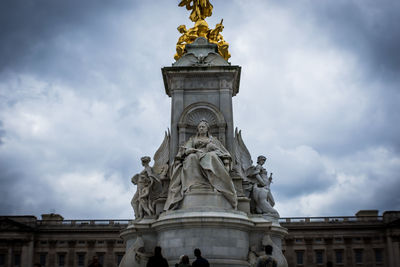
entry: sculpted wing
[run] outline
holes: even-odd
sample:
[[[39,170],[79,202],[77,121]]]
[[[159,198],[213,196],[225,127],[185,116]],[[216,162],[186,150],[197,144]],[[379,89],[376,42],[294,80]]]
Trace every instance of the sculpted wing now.
[[[251,166],[252,168],[252,163],[251,156],[246,146],[243,141],[241,134],[241,130],[240,132],[236,127],[235,131],[234,146],[235,169],[242,178],[245,179],[247,178],[246,172]]]
[[[159,175],[165,172],[165,168],[168,168],[169,154],[170,134],[169,128],[165,133],[165,136],[163,142],[155,153],[153,157],[154,163],[153,169],[156,174]]]

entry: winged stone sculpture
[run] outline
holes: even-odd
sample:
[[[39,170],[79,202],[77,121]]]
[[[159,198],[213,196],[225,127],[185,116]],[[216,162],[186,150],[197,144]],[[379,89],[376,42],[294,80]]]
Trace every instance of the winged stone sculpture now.
[[[234,169],[243,180],[243,187],[246,197],[251,198],[250,208],[252,213],[263,214],[269,214],[275,216],[279,216],[278,212],[273,207],[275,202],[270,190],[270,184],[272,181],[272,172],[269,178],[266,170],[263,165],[267,159],[263,156],[259,156],[257,159],[257,165],[253,166],[250,154],[242,139],[241,132],[236,127],[235,132],[234,144],[235,158]]]
[[[164,139],[162,143],[156,152],[153,157],[154,163],[153,169],[155,173],[160,179],[162,187],[162,190],[160,194],[160,197],[167,197],[168,193],[169,181],[168,173],[169,169],[169,159],[170,153],[169,149],[170,145],[170,133],[169,128],[165,133]]]
[[[134,210],[135,216],[137,220],[143,219],[145,215],[152,216],[156,215],[156,200],[164,196],[166,197],[168,189],[168,172],[169,150],[170,131],[166,132],[163,141],[153,158],[154,162],[153,168],[149,166],[151,158],[147,156],[142,157],[141,161],[144,168],[141,172],[132,177],[131,182],[137,186],[137,189],[132,199],[131,204]]]

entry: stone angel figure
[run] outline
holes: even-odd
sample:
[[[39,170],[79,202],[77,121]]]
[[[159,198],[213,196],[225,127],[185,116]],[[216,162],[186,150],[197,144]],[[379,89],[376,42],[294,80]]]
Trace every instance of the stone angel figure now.
[[[131,178],[131,182],[137,186],[137,189],[132,199],[131,204],[134,210],[135,216],[137,220],[141,219],[146,215],[151,216],[156,215],[156,210],[155,208],[156,200],[165,195],[166,198],[168,187],[168,177],[169,145],[170,135],[169,131],[165,133],[164,140],[160,147],[155,154],[153,158],[154,160],[154,164],[151,168],[149,164],[151,159],[148,155],[141,158],[142,165],[144,168],[141,172],[135,175]]]
[[[234,169],[243,180],[243,187],[246,197],[251,198],[251,212],[259,214],[269,214],[275,216],[279,216],[278,212],[273,207],[275,202],[270,190],[270,185],[272,181],[272,172],[269,178],[267,172],[263,165],[267,158],[263,156],[258,157],[256,166],[254,166],[249,152],[242,139],[241,132],[236,127],[234,142],[235,160]]]

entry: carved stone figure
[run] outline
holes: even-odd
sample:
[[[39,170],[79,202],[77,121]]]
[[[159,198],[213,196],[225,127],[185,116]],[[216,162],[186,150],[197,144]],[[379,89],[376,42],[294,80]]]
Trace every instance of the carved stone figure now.
[[[266,156],[259,156],[257,159],[257,165],[254,167],[250,167],[247,171],[247,176],[251,183],[253,184],[252,189],[252,197],[256,203],[255,212],[260,214],[269,213],[274,214],[278,214],[276,210],[272,208],[276,204],[270,190],[270,185],[272,181],[272,174],[271,172],[269,179],[266,170],[263,166],[266,160]]]
[[[120,263],[119,267],[145,267],[149,258],[152,254],[146,253],[144,251],[144,243],[143,239],[139,236],[136,240],[134,244],[129,248],[123,257]]]
[[[258,258],[260,255],[259,251],[258,253],[257,250],[257,246],[253,245],[249,247],[248,260],[249,266],[252,267],[256,267]]]
[[[235,163],[234,170],[243,178],[243,188],[245,192],[245,195],[251,199],[251,212],[261,214],[269,214],[279,218],[278,212],[272,207],[276,204],[270,190],[270,184],[272,181],[272,175],[268,178],[266,169],[262,167],[266,160],[265,156],[258,156],[257,165],[253,166],[250,154],[241,137],[241,132],[236,129],[235,134],[234,146],[235,150]]]
[[[150,157],[146,156],[141,158],[142,163],[144,170],[140,173],[133,176],[131,180],[133,184],[137,185],[137,190],[131,202],[133,209],[134,209],[136,218],[139,219],[143,218],[146,214],[150,216],[155,214],[154,205],[154,200],[151,196],[150,192],[153,185],[156,182],[160,183],[160,179],[155,175],[152,169],[149,165]]]
[[[209,124],[205,121],[201,121],[197,127],[197,134],[189,138],[185,145],[181,147],[176,155],[171,177],[168,197],[164,209],[167,210],[178,208],[180,201],[184,199],[185,192],[193,188],[201,188],[215,190],[221,193],[227,199],[235,210],[237,207],[237,198],[235,189],[231,178],[229,174],[231,158],[229,153],[216,137],[215,138],[209,134]]]
[[[156,211],[155,207],[157,199],[161,197],[166,197],[169,184],[168,183],[169,179],[168,175],[169,147],[169,142],[170,136],[168,131],[165,135],[164,140],[160,147],[154,155],[154,166],[150,167],[149,165],[151,158],[147,156],[141,158],[141,161],[144,168],[142,172],[133,176],[131,180],[133,184],[137,185],[137,189],[132,199],[131,204],[134,210],[136,219],[141,219],[146,215],[151,216],[156,215]]]

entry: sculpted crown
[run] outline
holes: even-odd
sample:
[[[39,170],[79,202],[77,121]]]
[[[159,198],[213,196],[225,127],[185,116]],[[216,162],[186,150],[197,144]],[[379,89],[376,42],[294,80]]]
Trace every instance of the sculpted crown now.
[[[202,37],[206,38],[209,42],[218,45],[218,53],[227,61],[231,56],[228,50],[229,45],[224,39],[221,33],[224,27],[222,24],[224,19],[221,19],[221,22],[216,25],[215,29],[210,29],[205,19],[206,17],[210,17],[212,14],[213,7],[209,0],[182,0],[179,4],[180,8],[181,7],[185,6],[187,10],[192,10],[189,19],[195,23],[194,27],[187,30],[186,25],[181,25],[176,29],[182,34],[179,38],[176,47],[176,54],[174,55],[174,59],[177,60],[186,52],[185,49],[186,45],[194,42],[198,37]]]

